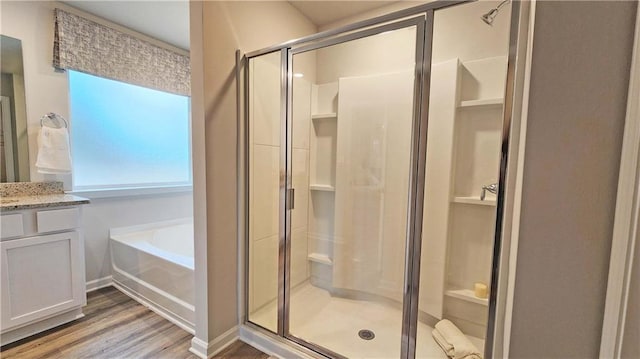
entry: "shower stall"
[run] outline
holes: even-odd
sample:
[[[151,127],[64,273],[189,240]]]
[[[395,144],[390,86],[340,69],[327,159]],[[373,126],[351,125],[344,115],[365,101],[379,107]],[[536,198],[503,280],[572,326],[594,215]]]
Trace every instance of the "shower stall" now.
[[[436,342],[435,325],[445,318],[456,326],[480,356],[491,357],[496,303],[503,203],[514,71],[514,33],[518,26],[518,2],[436,1],[247,54],[239,60],[239,79],[241,83],[244,155],[241,161],[243,179],[245,264],[244,293],[246,324],[265,334],[280,337],[330,358],[447,358],[447,354]],[[491,11],[491,24],[481,16]]]

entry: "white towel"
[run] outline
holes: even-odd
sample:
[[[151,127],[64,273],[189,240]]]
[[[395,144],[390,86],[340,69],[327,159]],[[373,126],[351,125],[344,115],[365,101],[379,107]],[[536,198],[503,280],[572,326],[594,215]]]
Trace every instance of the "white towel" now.
[[[456,359],[481,359],[482,357],[480,352],[471,342],[453,323],[445,319],[437,323],[432,333],[435,340],[441,347],[448,357]]]
[[[448,357],[454,357],[455,355],[455,351],[453,345],[450,344],[452,343],[447,342],[442,335],[437,329],[432,330],[432,335],[435,341],[443,350]]]
[[[69,136],[67,128],[52,128],[44,126],[40,130],[38,137],[38,152],[36,166],[39,173],[50,174],[62,174],[71,173],[71,158],[69,140]]]

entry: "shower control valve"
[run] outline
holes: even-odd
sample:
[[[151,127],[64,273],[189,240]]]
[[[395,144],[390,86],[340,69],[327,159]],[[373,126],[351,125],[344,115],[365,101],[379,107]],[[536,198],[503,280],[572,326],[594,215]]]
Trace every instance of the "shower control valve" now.
[[[481,190],[480,200],[484,200],[486,196],[486,192],[488,191],[494,194],[497,194],[498,186],[497,182],[492,184],[482,186],[482,192]]]

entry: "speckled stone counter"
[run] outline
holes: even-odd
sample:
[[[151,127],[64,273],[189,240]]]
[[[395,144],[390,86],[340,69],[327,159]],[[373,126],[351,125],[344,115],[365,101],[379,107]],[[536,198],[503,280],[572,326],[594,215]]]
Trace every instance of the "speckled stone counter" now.
[[[91,201],[85,198],[64,193],[62,182],[25,182],[21,183],[0,183],[0,212],[28,209],[67,206],[83,204],[87,204]]]

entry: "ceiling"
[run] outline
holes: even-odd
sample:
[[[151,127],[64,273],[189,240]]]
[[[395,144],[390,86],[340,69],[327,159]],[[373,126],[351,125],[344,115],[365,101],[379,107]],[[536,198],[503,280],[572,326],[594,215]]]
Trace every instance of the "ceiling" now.
[[[69,0],[61,2],[76,8],[183,49],[189,50],[189,0],[138,1],[98,0],[94,1],[80,0]],[[340,1],[297,0],[288,2],[317,26],[321,27],[339,20],[391,4],[398,1],[350,1],[346,0]]]

